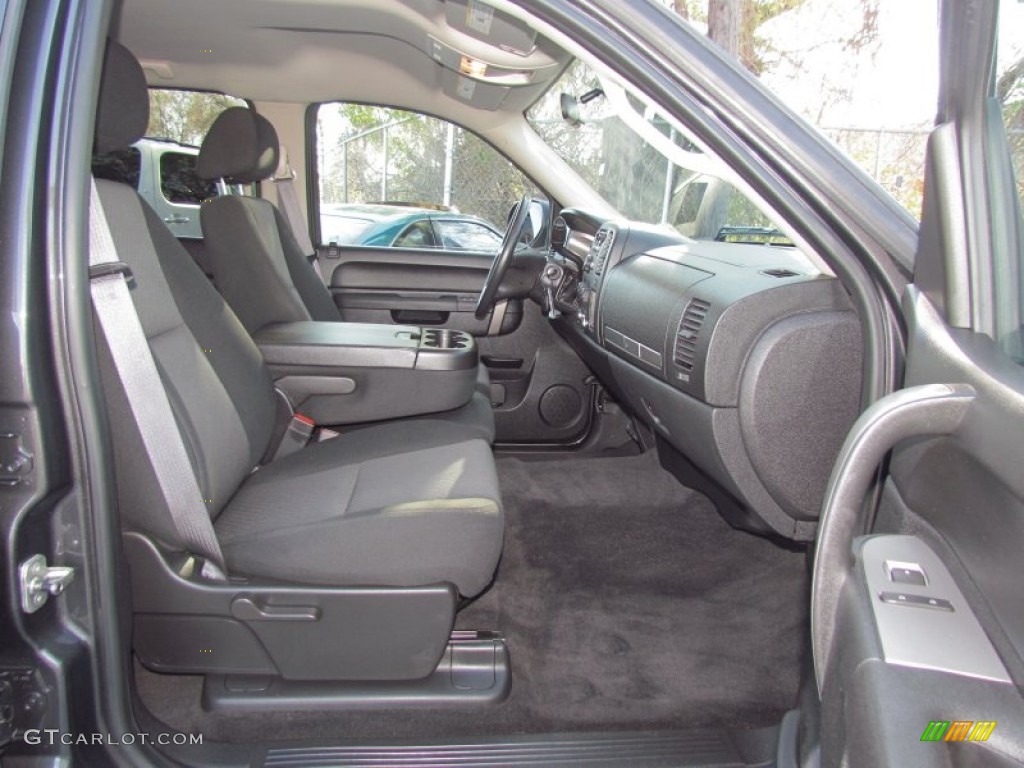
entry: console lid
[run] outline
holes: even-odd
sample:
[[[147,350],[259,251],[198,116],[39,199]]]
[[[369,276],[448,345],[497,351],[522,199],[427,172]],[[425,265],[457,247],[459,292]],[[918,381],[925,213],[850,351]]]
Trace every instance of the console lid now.
[[[479,353],[472,335],[459,331],[398,325],[306,321],[269,325],[254,335],[278,388],[287,396],[292,406],[324,425],[341,425],[377,421],[451,410],[469,403],[475,389]]]

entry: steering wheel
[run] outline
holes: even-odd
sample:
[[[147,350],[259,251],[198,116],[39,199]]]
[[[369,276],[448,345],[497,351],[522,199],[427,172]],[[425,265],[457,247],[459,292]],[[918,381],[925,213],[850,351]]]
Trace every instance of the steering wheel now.
[[[498,252],[491,266],[478,299],[474,316],[479,320],[485,319],[495,303],[500,286],[514,259],[516,249],[524,233],[528,222],[532,198],[525,195],[516,206]]]

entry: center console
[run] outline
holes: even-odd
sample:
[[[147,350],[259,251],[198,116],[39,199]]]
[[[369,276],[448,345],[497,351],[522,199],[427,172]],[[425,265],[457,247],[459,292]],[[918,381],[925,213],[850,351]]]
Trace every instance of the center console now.
[[[469,402],[475,389],[479,354],[473,336],[462,331],[397,325],[305,321],[270,325],[253,335],[278,388],[287,396],[293,408],[323,425],[343,425],[413,416],[456,409]]]

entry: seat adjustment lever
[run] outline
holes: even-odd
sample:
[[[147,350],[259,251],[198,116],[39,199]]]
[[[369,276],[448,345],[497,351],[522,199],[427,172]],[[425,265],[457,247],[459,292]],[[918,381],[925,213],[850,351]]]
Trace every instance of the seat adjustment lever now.
[[[248,621],[318,621],[320,617],[320,609],[315,607],[293,606],[282,606],[263,604],[258,604],[252,597],[239,597],[232,601],[231,606],[232,616],[238,619]]]

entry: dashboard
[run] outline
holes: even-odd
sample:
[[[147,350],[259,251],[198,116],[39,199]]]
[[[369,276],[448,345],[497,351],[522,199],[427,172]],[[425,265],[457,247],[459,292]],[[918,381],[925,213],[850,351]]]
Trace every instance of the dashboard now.
[[[633,222],[601,220],[579,209],[564,209],[555,223],[552,258],[559,261],[563,277],[551,297],[560,315],[554,324],[614,396],[655,434],[661,463],[687,485],[706,492],[731,524],[790,540],[812,540],[832,463],[859,410],[862,353],[859,321],[838,279],[818,272],[795,248],[774,245],[695,241],[661,228]]]

